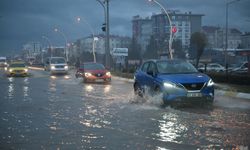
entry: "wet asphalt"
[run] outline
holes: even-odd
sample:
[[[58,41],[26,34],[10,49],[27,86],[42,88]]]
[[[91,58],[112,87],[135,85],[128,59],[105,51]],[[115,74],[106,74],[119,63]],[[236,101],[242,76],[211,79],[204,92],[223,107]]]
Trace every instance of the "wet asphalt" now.
[[[211,108],[196,106],[189,106],[175,108],[167,107],[162,107],[160,98],[148,96],[142,99],[135,96],[133,92],[132,83],[113,78],[111,84],[93,83],[83,83],[81,79],[76,79],[72,71],[69,75],[54,76],[50,76],[48,72],[37,70],[30,70],[31,77],[6,77],[1,69],[0,79],[0,150],[24,149],[31,150],[39,149],[52,150],[77,149],[106,149],[110,150],[133,149],[143,150],[147,149],[151,150],[184,149],[231,149],[233,148],[246,149],[250,148],[250,101],[221,96],[216,96],[214,104]]]

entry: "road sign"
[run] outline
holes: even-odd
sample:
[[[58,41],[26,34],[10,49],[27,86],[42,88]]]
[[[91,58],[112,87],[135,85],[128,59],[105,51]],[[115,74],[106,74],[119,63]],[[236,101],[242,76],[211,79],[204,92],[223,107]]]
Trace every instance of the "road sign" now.
[[[113,48],[113,51],[111,53],[112,56],[128,56],[128,48]]]

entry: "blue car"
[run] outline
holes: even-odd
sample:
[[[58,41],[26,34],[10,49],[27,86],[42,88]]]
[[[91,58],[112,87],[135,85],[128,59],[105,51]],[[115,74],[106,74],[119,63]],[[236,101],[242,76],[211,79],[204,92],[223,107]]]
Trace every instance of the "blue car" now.
[[[178,60],[172,59],[174,60],[149,60],[143,63],[141,67],[135,72],[134,81],[134,89],[135,93],[142,97],[145,93],[146,89],[152,93],[157,94],[162,93],[163,97],[162,97],[164,104],[169,104],[177,102],[190,102],[197,101],[208,104],[212,104],[214,100],[214,84],[211,78],[205,74],[198,72],[194,66],[188,62],[184,60]]]

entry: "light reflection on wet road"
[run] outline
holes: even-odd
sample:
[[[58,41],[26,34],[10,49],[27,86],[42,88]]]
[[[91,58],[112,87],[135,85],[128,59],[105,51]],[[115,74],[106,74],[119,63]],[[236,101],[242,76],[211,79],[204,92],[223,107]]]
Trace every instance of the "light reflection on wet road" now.
[[[213,108],[209,109],[196,107],[175,109],[168,107],[164,108],[160,107],[159,97],[148,97],[146,102],[133,103],[138,99],[133,95],[132,84],[114,79],[111,84],[84,84],[81,79],[75,79],[73,75],[63,76],[49,76],[47,72],[39,71],[31,71],[33,76],[25,78],[8,78],[4,76],[0,76],[0,91],[1,95],[0,102],[0,149],[115,149],[197,149],[214,148],[218,149],[223,148],[225,149],[239,146],[242,148],[249,146],[250,140],[250,101],[239,100],[222,97],[217,97]]]

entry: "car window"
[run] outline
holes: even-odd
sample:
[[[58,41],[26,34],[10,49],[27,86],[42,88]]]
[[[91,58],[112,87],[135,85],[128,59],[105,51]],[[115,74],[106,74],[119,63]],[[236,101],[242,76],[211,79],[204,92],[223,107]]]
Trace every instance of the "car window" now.
[[[94,64],[84,64],[79,67],[82,68],[83,68],[87,70],[102,70],[106,68],[101,64],[96,64],[92,63]]]
[[[156,66],[154,62],[151,62],[148,68],[148,72],[152,72],[156,73],[157,71]]]
[[[25,67],[25,64],[20,64],[16,63],[18,64],[11,64],[10,67]]]
[[[183,73],[191,73],[198,72],[196,68],[194,66],[187,62],[183,61],[159,61],[161,62],[157,62],[157,66],[159,74],[160,73],[166,74]]]
[[[149,64],[149,62],[145,63],[144,63],[141,70],[144,72],[148,72],[147,71]]]
[[[64,63],[66,62],[64,58],[52,58],[51,60],[51,64],[55,64]]]

